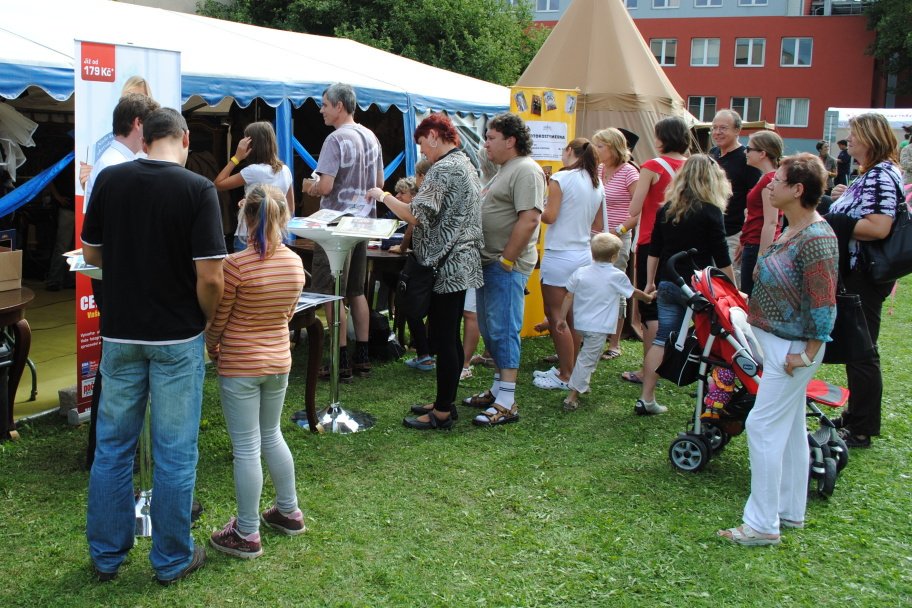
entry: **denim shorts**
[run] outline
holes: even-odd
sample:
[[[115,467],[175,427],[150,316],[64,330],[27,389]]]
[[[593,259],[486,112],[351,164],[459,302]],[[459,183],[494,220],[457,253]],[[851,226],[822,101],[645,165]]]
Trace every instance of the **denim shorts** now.
[[[492,356],[498,369],[515,369],[519,367],[521,350],[520,333],[523,324],[525,288],[529,276],[516,271],[508,272],[497,262],[483,266],[484,286],[476,290],[477,310],[479,328],[485,344]]]
[[[678,331],[684,318],[686,310],[681,301],[683,294],[677,285],[668,281],[661,281],[657,287],[658,329],[653,344],[659,346],[664,346],[670,332]]]

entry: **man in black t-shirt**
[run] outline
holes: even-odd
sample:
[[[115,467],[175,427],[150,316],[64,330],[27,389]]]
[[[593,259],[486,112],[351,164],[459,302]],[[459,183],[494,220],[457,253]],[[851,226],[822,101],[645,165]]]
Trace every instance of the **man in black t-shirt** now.
[[[112,579],[133,543],[135,522],[132,476],[133,456],[147,406],[147,396],[151,395],[151,426],[155,497],[152,513],[152,547],[149,558],[159,582],[168,584],[198,569],[206,559],[203,547],[194,545],[190,530],[204,370],[203,331],[215,312],[223,290],[222,258],[226,255],[218,199],[212,182],[183,168],[189,149],[189,131],[181,114],[165,107],[152,113],[143,121],[143,145],[149,157],[105,168],[97,177],[81,236],[86,261],[102,268],[105,309],[101,322],[103,353],[101,368],[104,384],[98,411],[96,454],[89,481],[87,532],[90,554],[100,581]]]
[[[736,283],[740,286],[740,235],[745,219],[747,193],[756,185],[762,174],[759,169],[747,165],[746,149],[738,139],[742,125],[741,116],[730,108],[718,111],[712,122],[712,140],[715,146],[710,152],[725,172],[732,187],[732,194],[729,199],[725,214],[725,226],[730,256],[735,272]]]
[[[852,159],[847,150],[847,140],[842,139],[837,141],[837,144],[840,150],[837,157],[837,173],[834,181],[834,185],[848,185],[848,178],[851,172]]]

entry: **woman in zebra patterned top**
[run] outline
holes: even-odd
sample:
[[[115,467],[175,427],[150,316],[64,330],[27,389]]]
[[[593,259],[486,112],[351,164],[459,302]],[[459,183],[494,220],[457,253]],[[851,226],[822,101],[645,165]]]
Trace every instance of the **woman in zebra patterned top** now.
[[[466,289],[481,287],[483,283],[480,256],[482,241],[480,206],[480,183],[476,170],[466,155],[459,150],[459,135],[449,118],[441,114],[432,114],[419,125],[414,136],[423,154],[433,164],[410,206],[377,188],[371,189],[367,195],[383,203],[401,219],[414,225],[413,248],[418,261],[425,266],[438,266],[438,273],[431,300],[428,319],[430,353],[437,356],[436,376],[437,390],[433,403],[414,406],[411,411],[419,416],[404,418],[405,426],[420,430],[452,428],[457,414],[454,405],[463,359],[460,326]]]

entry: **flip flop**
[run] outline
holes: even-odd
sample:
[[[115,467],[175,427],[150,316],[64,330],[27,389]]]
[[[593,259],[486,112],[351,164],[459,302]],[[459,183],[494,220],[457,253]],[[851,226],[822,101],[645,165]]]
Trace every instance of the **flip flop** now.
[[[637,384],[642,384],[643,380],[636,371],[624,371],[620,376],[622,380],[632,383]]]
[[[779,535],[764,534],[756,531],[746,524],[734,528],[726,529],[717,531],[717,536],[739,545],[746,546],[759,546],[776,545],[781,542]]]
[[[620,350],[608,349],[601,355],[601,359],[606,361],[615,359],[621,356]]]

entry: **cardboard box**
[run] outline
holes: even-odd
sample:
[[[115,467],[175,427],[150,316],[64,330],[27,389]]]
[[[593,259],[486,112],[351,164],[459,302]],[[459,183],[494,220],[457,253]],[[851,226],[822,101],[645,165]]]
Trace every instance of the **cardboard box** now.
[[[21,288],[22,268],[22,250],[11,251],[8,247],[0,247],[0,291],[7,291]]]
[[[0,291],[7,291],[21,288],[22,268],[22,251],[18,250],[14,251],[16,239],[16,233],[15,229],[0,230]]]

